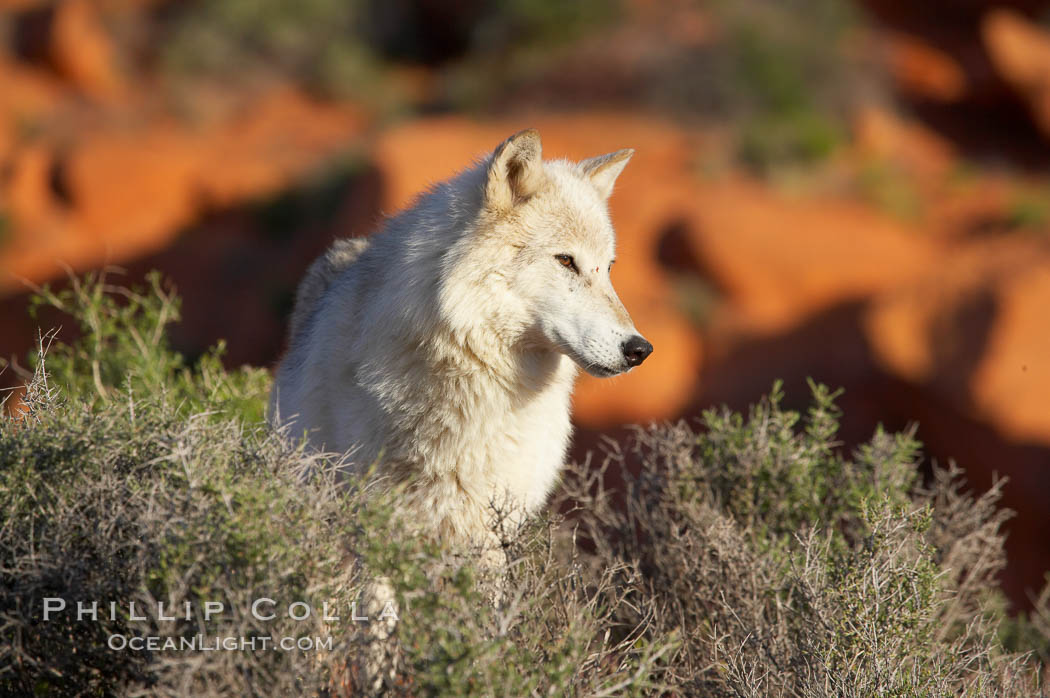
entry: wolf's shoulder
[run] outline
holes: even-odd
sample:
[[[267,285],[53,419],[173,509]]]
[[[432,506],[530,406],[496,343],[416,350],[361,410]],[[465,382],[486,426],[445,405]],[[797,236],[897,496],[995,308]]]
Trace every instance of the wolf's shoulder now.
[[[290,321],[290,334],[293,339],[301,333],[314,313],[321,299],[335,278],[355,263],[371,243],[371,238],[339,238],[319,257],[312,263],[297,290],[295,302]]]

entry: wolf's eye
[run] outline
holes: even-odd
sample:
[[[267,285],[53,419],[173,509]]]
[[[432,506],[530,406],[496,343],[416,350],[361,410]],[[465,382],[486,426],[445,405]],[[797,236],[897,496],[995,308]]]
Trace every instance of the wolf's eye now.
[[[565,254],[558,254],[554,257],[562,266],[573,271],[575,273],[579,273],[578,268],[572,256]]]

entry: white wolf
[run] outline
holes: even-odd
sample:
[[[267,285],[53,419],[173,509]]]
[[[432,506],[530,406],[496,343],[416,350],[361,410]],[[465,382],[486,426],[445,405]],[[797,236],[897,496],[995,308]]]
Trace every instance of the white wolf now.
[[[653,349],[638,333],[613,288],[609,277],[615,241],[606,203],[615,181],[634,151],[628,149],[576,163],[542,160],[539,132],[529,129],[512,136],[481,162],[433,188],[371,238],[339,241],[312,266],[299,289],[291,323],[289,350],[279,366],[271,398],[270,420],[308,438],[310,445],[331,452],[353,450],[353,460],[364,468],[376,463],[379,473],[404,486],[409,506],[420,526],[451,542],[479,543],[491,536],[494,507],[521,516],[542,506],[556,480],[570,437],[570,397],[577,365],[594,376],[613,376],[641,364]]]

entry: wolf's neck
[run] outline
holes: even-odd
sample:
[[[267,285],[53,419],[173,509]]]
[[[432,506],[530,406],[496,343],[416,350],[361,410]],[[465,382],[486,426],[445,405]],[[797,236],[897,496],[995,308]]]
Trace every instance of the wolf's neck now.
[[[571,390],[575,372],[574,364],[565,356],[552,350],[518,342],[507,342],[496,334],[480,330],[472,332],[455,331],[444,325],[436,334],[442,338],[437,344],[438,350],[425,357],[429,369],[449,383],[452,392],[468,388],[497,392],[509,397],[512,402],[528,401],[537,395],[552,390]],[[433,335],[429,335],[431,348],[435,346]]]

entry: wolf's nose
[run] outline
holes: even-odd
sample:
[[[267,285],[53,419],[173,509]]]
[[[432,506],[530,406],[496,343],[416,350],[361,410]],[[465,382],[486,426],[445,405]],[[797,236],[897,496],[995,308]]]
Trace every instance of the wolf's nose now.
[[[622,349],[627,364],[632,367],[640,365],[653,351],[653,346],[641,336],[635,335],[624,342]]]

